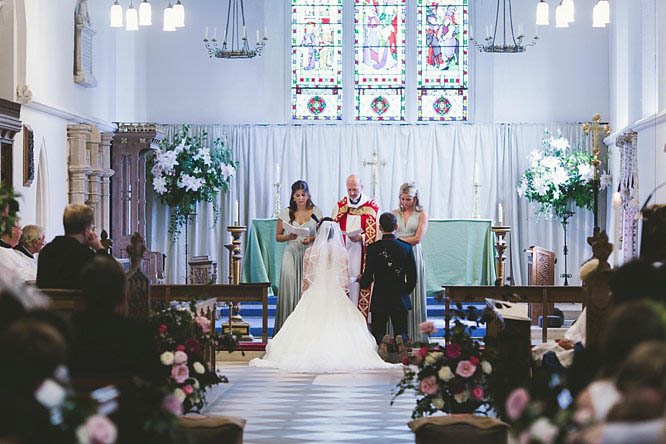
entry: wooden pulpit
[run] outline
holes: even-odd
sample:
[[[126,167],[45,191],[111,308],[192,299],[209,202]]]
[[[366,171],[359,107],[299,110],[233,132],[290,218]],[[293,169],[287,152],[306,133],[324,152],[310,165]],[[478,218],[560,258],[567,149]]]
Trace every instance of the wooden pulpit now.
[[[15,135],[21,131],[22,125],[20,119],[20,113],[21,105],[17,103],[0,98],[0,180],[11,186],[13,185],[13,144]]]
[[[528,266],[528,286],[551,286],[555,285],[555,252],[536,246],[531,246],[526,250]],[[544,312],[544,305],[540,303],[528,303],[528,313],[531,319],[532,325],[537,325],[539,316],[543,316]],[[554,308],[554,304],[548,303],[546,309],[546,313],[553,313]],[[547,322],[544,316],[544,322]]]

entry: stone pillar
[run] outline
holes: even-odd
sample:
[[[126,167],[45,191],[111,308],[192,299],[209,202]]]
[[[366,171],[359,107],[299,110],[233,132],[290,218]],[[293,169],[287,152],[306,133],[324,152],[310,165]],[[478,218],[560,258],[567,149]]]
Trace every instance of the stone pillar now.
[[[90,163],[90,157],[88,149],[88,142],[91,137],[91,126],[87,124],[71,124],[67,126],[68,142],[69,199],[69,203],[86,204],[88,200],[88,195],[89,191],[88,184],[88,178],[92,170]]]
[[[110,232],[110,184],[111,176],[113,176],[114,172],[111,168],[110,152],[113,133],[107,132],[101,134],[101,158],[102,162],[101,187],[101,220],[105,229]]]
[[[89,156],[91,169],[88,178],[88,197],[86,204],[93,209],[95,217],[95,226],[98,233],[104,228],[108,228],[103,225],[101,206],[101,177],[103,173],[102,162],[100,133],[97,127],[91,125],[90,132],[90,137],[86,143]]]

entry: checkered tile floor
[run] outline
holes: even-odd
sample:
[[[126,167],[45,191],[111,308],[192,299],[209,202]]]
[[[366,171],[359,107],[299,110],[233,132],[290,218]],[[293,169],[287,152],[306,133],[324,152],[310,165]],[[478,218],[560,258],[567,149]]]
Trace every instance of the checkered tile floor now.
[[[249,367],[245,364],[231,364],[225,363],[217,367],[230,381],[223,395],[206,408],[205,414],[215,414],[237,416],[247,419],[243,443],[383,443],[405,443],[414,442],[414,436],[407,426],[415,401],[411,395],[403,395],[391,406],[392,391],[402,376],[401,369],[369,371],[358,374],[340,374],[324,375],[287,373],[272,369]]]

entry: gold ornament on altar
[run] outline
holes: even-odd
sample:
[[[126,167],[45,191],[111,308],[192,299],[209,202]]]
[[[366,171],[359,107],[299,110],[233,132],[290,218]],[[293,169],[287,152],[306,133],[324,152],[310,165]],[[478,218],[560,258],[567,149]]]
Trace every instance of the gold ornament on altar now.
[[[229,252],[229,272],[228,279],[230,285],[240,285],[241,277],[242,252],[241,251],[241,235],[247,231],[247,227],[242,225],[236,220],[233,225],[227,227],[227,231],[231,233],[232,241],[224,246]],[[242,341],[251,341],[254,339],[250,332],[250,324],[242,319],[240,312],[241,308],[240,303],[227,303],[229,310],[229,321],[222,325],[223,334],[230,333],[236,335],[240,335]],[[237,219],[237,208],[234,211],[234,219]],[[237,201],[234,206],[237,207]]]
[[[598,227],[598,196],[600,187],[599,174],[599,168],[600,162],[599,157],[600,135],[606,136],[611,133],[609,125],[600,123],[601,118],[599,114],[595,114],[592,120],[594,121],[583,124],[582,128],[585,134],[587,135],[591,133],[593,138],[593,159],[594,177],[593,181],[594,191],[594,201],[593,205],[594,223],[594,227]]]

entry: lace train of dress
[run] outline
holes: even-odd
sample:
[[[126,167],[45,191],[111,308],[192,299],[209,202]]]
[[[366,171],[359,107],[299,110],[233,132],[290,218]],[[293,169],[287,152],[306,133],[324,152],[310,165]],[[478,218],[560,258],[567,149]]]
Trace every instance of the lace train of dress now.
[[[398,365],[386,363],[379,357],[375,340],[368,330],[365,319],[358,309],[340,289],[330,290],[324,294],[317,294],[317,289],[311,286],[302,296],[296,308],[287,319],[278,333],[267,346],[265,355],[262,359],[256,358],[250,361],[250,366],[263,367],[275,367],[286,371],[314,373],[330,373],[357,370],[402,367]]]
[[[374,338],[368,330],[365,318],[345,294],[347,275],[346,251],[339,244],[333,247],[327,244],[310,256],[310,249],[306,253],[305,260],[304,281],[310,286],[303,293],[296,307],[267,347],[265,357],[252,359],[248,365],[259,367],[271,367],[293,372],[314,373],[330,373],[369,369],[400,368],[401,364],[390,364],[383,361],[377,353],[377,345]]]

